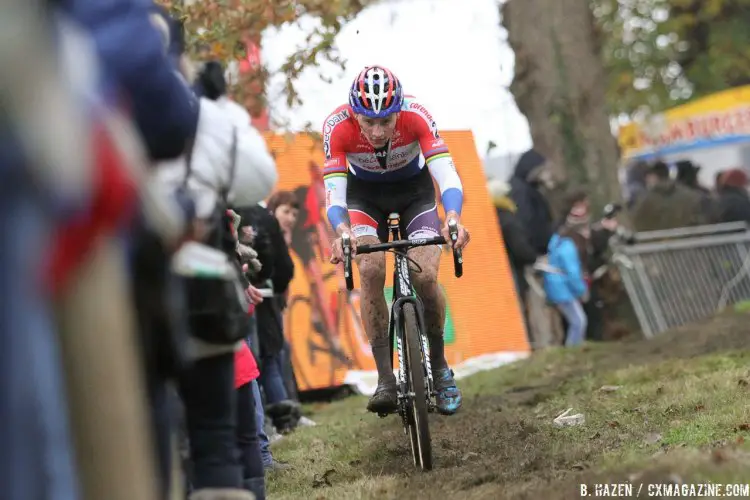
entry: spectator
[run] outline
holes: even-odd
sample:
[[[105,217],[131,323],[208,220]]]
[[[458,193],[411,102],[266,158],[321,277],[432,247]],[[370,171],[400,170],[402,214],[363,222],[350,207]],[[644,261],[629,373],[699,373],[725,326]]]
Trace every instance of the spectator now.
[[[548,301],[556,306],[567,323],[565,346],[573,346],[584,342],[587,320],[582,304],[588,300],[588,287],[585,277],[583,264],[587,259],[587,251],[589,235],[589,204],[586,194],[582,192],[575,192],[570,198],[570,209],[564,222],[557,233],[553,235],[549,243],[548,258],[549,264],[559,272],[547,272],[544,276],[544,287]]]
[[[546,158],[532,148],[523,154],[517,162],[514,173],[510,181],[511,189],[510,195],[517,207],[517,216],[528,233],[529,240],[532,246],[539,255],[546,253],[548,244],[553,231],[553,224],[551,210],[548,202],[541,190],[542,185],[551,185],[551,174]]]
[[[742,169],[733,169],[727,171],[722,175],[720,184],[717,191],[718,199],[718,222],[746,222],[750,224],[750,198],[747,191],[748,181],[748,176]]]
[[[243,469],[243,486],[254,494],[256,500],[265,500],[265,488],[264,467],[256,421],[256,401],[254,397],[252,383],[259,377],[259,371],[254,357],[248,345],[242,342],[241,348],[235,353],[235,387],[237,399],[237,440],[240,453],[240,462]],[[263,300],[258,291],[252,288],[251,300],[256,307]]]
[[[215,242],[213,235],[222,230],[218,224],[224,217],[224,204],[251,205],[257,203],[269,194],[277,178],[275,164],[267,149],[263,138],[250,124],[249,115],[225,102],[214,101],[208,98],[220,96],[222,91],[212,92],[210,88],[200,100],[200,113],[197,133],[191,153],[188,157],[159,164],[159,178],[161,188],[170,193],[182,190],[195,201],[197,240]],[[234,388],[234,352],[241,344],[216,343],[204,340],[213,333],[208,329],[199,332],[194,325],[191,340],[197,359],[181,377],[180,390],[186,409],[186,418],[194,480],[195,498],[212,498],[216,495],[223,495],[227,498],[242,498],[240,489],[251,485],[243,482],[243,468],[237,459],[237,398]],[[212,320],[206,314],[202,314],[202,321]],[[226,192],[227,200],[222,199],[222,189]]]
[[[605,304],[603,294],[603,283],[607,275],[609,244],[611,238],[617,232],[619,225],[616,216],[621,207],[614,205],[609,205],[605,211],[605,217],[591,226],[591,234],[589,240],[588,262],[584,264],[588,274],[591,278],[589,285],[589,300],[583,306],[587,319],[586,339],[600,341],[604,339],[605,322],[604,313]]]
[[[295,427],[301,415],[300,406],[289,398],[282,372],[281,355],[285,343],[282,312],[285,307],[285,295],[294,273],[294,267],[280,224],[269,211],[278,207],[267,209],[259,205],[237,209],[244,221],[251,226],[252,230],[241,229],[253,235],[253,244],[257,251],[262,265],[261,272],[253,278],[252,285],[261,288],[271,288],[274,297],[265,300],[256,307],[256,318],[261,366],[259,382],[266,396],[266,410],[273,420],[274,426],[281,431],[288,431]],[[287,193],[293,201],[293,194],[282,192],[272,196],[270,202]],[[294,207],[290,207],[293,219]]]
[[[632,209],[647,191],[646,178],[649,167],[647,163],[643,161],[638,161],[628,167],[625,174],[625,193],[626,205],[628,209]]]
[[[292,234],[295,227],[299,212],[299,207],[295,194],[288,192],[279,192],[272,196],[268,204],[268,211],[276,218],[284,237],[287,247],[291,246],[292,238]]]
[[[680,160],[675,163],[675,165],[677,172],[676,177],[676,181],[680,183],[684,186],[699,192],[705,195],[709,195],[710,191],[699,183],[698,175],[701,167],[688,160]]]
[[[701,167],[688,160],[680,160],[675,163],[676,173],[676,182],[699,194],[701,201],[701,208],[708,218],[709,222],[717,218],[717,208],[711,195],[711,191],[703,186],[699,183],[698,174]]]
[[[722,179],[722,177],[726,171],[727,170],[720,170],[715,173],[714,178],[714,184],[712,192],[715,197],[717,195],[721,185]]]
[[[269,199],[267,210],[277,219],[287,245],[287,251],[291,250],[290,243],[295,242],[295,232],[299,225],[299,216],[301,212],[298,203],[298,192],[279,191]],[[298,400],[297,385],[291,360],[291,347],[286,340],[282,352],[282,372],[290,399]],[[317,241],[321,249],[328,249],[327,245],[323,245],[326,235],[321,229],[322,223],[317,223],[315,227],[317,231]],[[298,424],[305,426],[315,426],[315,422],[304,416],[300,416]],[[308,205],[308,209],[312,210],[315,205]],[[311,170],[317,166],[311,163]],[[289,292],[285,291],[285,299]]]
[[[524,269],[535,262],[537,258],[537,254],[528,239],[526,230],[516,215],[517,209],[516,205],[508,195],[510,191],[510,184],[496,179],[489,180],[488,187],[496,212],[511,268],[519,299],[524,307],[526,294],[528,287],[524,274]]]
[[[105,76],[113,81],[128,100],[137,126],[146,145],[150,158],[157,160],[174,158],[183,154],[189,140],[196,134],[199,112],[198,101],[176,69],[184,46],[181,25],[153,3],[141,0],[112,0],[105,2],[93,0],[78,0],[74,2],[60,2],[70,13],[74,19],[91,31],[105,70]],[[163,38],[151,22],[150,12],[160,13],[169,26],[169,38]],[[163,49],[165,39],[168,46],[166,53]]]
[[[637,204],[632,215],[633,226],[636,231],[646,231],[672,229],[706,224],[710,219],[710,213],[706,212],[703,196],[699,193],[671,180],[669,168],[664,162],[657,162],[650,167],[646,178],[648,191]]]

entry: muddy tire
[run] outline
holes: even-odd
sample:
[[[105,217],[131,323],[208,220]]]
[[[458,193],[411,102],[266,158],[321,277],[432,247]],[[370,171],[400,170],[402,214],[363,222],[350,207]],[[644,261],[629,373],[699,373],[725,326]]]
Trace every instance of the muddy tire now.
[[[402,313],[405,343],[405,361],[408,380],[408,391],[414,393],[414,398],[409,401],[409,412],[407,416],[412,453],[415,465],[425,470],[431,470],[433,465],[432,460],[432,452],[429,428],[427,396],[426,392],[427,382],[426,374],[423,365],[421,345],[421,332],[419,331],[415,307],[413,303],[408,302],[403,305]]]

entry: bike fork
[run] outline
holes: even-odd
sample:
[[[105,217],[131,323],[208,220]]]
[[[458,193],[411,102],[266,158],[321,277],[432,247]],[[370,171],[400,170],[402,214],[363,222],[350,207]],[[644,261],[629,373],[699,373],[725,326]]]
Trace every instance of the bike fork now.
[[[424,315],[424,309],[420,299],[418,299],[416,310],[417,312],[417,321],[421,339],[420,343],[424,365],[425,375],[427,379],[427,386],[428,410],[433,411],[435,407],[434,400],[435,393],[428,342],[427,340]]]

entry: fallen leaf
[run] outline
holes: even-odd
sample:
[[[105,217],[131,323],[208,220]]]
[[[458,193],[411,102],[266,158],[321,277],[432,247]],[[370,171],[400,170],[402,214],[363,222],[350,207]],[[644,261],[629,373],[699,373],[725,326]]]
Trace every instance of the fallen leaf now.
[[[611,421],[607,423],[610,428],[616,428],[620,426],[619,422],[617,421]]]
[[[698,411],[700,411],[705,410],[705,406],[703,404],[699,404],[695,406],[695,410]]]
[[[750,383],[745,379],[739,379],[738,381],[738,385],[741,386],[748,386]]]
[[[616,385],[605,385],[601,387],[600,387],[599,391],[604,392],[614,392],[620,389],[621,389],[622,386]]]
[[[650,444],[654,444],[660,441],[661,441],[662,437],[661,434],[657,433],[650,433],[645,436],[645,441]]]
[[[553,419],[553,424],[557,427],[562,427],[580,425],[585,423],[585,416],[582,414],[569,415],[573,408],[569,408]]]
[[[576,463],[571,466],[571,469],[576,470],[583,470],[585,469],[585,465],[580,463]]]
[[[743,423],[734,428],[735,432],[744,431],[746,431],[750,430],[750,424],[744,423]]]
[[[466,461],[471,458],[474,457],[479,456],[479,454],[475,452],[468,452],[462,457],[462,461]]]

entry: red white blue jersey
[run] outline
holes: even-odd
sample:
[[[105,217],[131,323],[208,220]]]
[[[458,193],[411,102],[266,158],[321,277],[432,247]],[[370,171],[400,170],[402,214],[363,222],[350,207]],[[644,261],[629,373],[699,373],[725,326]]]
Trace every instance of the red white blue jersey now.
[[[323,128],[323,146],[326,159],[323,172],[326,189],[326,203],[329,220],[334,227],[346,220],[346,182],[348,174],[367,182],[395,182],[415,177],[426,165],[437,182],[445,210],[460,213],[463,199],[461,182],[447,146],[438,132],[436,123],[427,109],[411,97],[406,97],[398,116],[388,150],[377,151],[364,137],[349,105],[340,106],[325,120]],[[385,156],[385,161],[381,161],[380,155]]]

